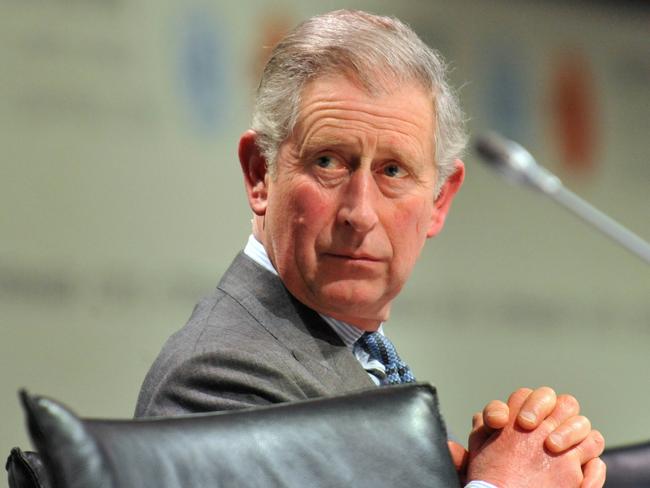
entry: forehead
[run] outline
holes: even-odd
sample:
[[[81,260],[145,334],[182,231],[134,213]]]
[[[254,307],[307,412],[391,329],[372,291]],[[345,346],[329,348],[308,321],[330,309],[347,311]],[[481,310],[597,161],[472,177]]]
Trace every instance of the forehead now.
[[[294,131],[300,145],[319,139],[353,139],[358,136],[374,136],[387,145],[402,144],[417,150],[428,156],[433,154],[434,116],[432,96],[417,83],[392,83],[387,85],[380,91],[371,94],[358,83],[342,75],[321,77],[306,84],[302,91],[300,107]]]

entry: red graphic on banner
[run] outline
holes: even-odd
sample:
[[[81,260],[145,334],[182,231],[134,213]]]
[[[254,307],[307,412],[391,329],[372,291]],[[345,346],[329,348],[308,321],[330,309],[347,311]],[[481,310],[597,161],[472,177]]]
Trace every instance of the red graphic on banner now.
[[[259,80],[265,65],[269,58],[272,50],[279,41],[286,35],[293,24],[293,19],[287,15],[270,14],[263,16],[264,20],[259,29],[260,35],[258,49],[253,58],[254,63],[253,70],[253,80]]]
[[[574,53],[564,53],[557,62],[551,87],[551,95],[553,115],[552,120],[558,143],[562,166],[575,173],[585,173],[594,171],[597,149],[597,120],[596,97],[593,76],[588,63],[584,56]]]

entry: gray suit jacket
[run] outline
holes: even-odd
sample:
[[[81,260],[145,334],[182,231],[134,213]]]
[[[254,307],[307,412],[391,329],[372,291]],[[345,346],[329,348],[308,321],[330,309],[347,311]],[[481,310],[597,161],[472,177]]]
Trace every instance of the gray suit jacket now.
[[[179,331],[170,337],[146,377],[139,396],[135,416],[164,416],[241,408],[341,394],[375,387],[365,371],[339,337],[316,313],[293,298],[278,278],[241,252],[226,272],[214,292],[197,304],[187,324]]]

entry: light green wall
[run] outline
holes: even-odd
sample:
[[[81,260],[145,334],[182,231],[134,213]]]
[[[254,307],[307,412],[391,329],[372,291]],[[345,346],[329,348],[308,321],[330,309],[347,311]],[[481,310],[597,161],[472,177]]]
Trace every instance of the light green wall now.
[[[599,169],[588,179],[567,178],[567,185],[645,237],[650,239],[650,148],[648,144],[650,76],[647,36],[648,17],[617,10],[543,8],[534,3],[476,0],[449,2],[284,2],[258,1],[235,7],[230,2],[178,1],[43,2],[4,0],[0,20],[0,356],[0,454],[16,445],[29,446],[15,391],[21,387],[65,401],[84,416],[130,417],[143,376],[167,336],[183,324],[198,297],[209,291],[248,235],[250,220],[236,159],[237,136],[248,127],[257,46],[264,42],[263,21],[273,11],[291,24],[308,14],[343,6],[357,6],[404,17],[454,63],[454,74],[474,131],[489,127],[483,83],[486,39],[516,48],[525,69],[530,108],[525,142],[540,160],[557,170],[549,112],[544,101],[549,53],[574,46],[591,56],[599,98]],[[459,438],[468,433],[471,415],[492,398],[503,398],[517,386],[548,384],[577,396],[587,414],[612,445],[650,438],[650,269],[541,197],[505,183],[467,155],[468,178],[442,235],[426,247],[418,269],[396,304],[387,330],[421,379],[438,385],[447,422]],[[191,10],[213,24],[219,42],[220,86],[217,120],[203,129],[196,127],[189,104],[182,96],[178,54]]]

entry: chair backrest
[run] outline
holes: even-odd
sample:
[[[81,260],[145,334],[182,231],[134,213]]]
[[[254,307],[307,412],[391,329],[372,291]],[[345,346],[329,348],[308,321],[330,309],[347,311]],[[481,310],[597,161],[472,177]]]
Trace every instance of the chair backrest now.
[[[60,403],[47,398],[21,394],[32,439],[50,475],[53,488],[118,488],[293,487],[317,487],[350,486],[369,488],[407,486],[411,488],[438,486],[451,487],[460,485],[446,445],[446,432],[438,412],[435,389],[428,385],[404,385],[374,389],[355,394],[241,411],[194,415],[180,417],[128,420],[105,420],[81,419]]]
[[[607,479],[605,484],[605,488],[650,488],[650,441],[632,445],[611,448],[606,450],[602,457],[607,466]]]
[[[46,472],[39,455],[37,453],[28,451],[24,452],[20,448],[16,447],[12,449],[5,466],[7,471],[9,488],[50,488],[49,480]]]

